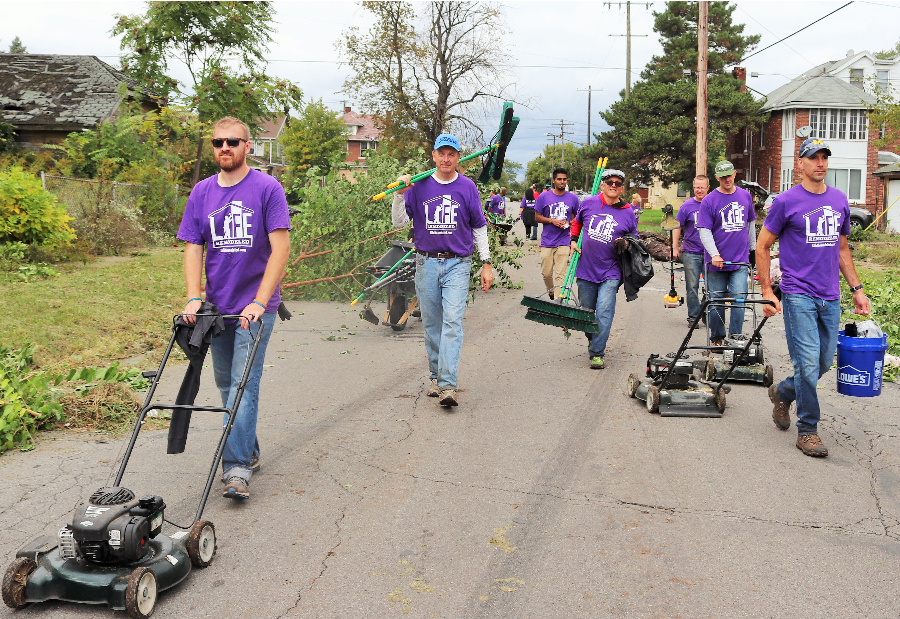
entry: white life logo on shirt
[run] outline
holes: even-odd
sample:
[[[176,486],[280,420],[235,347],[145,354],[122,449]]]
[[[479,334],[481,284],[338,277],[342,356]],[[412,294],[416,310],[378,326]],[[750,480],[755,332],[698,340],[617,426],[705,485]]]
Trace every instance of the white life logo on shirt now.
[[[439,234],[444,235],[453,234],[456,230],[457,225],[456,220],[457,213],[460,208],[460,204],[453,200],[450,195],[443,195],[431,199],[424,202],[426,221],[426,230],[431,234]]]
[[[807,243],[814,247],[832,246],[836,244],[839,238],[841,213],[835,211],[831,205],[825,205],[804,215],[806,223],[806,239]]]
[[[242,206],[242,201],[233,201],[208,215],[213,248],[225,251],[241,251],[253,246],[253,238],[249,230],[254,226],[251,222],[254,212],[250,209]]]
[[[744,208],[740,203],[735,201],[728,204],[721,212],[722,222],[721,226],[724,232],[737,232],[745,230]]]
[[[549,218],[554,219],[563,220],[567,220],[568,206],[565,202],[558,202],[549,205]]]
[[[596,241],[604,243],[610,243],[613,239],[613,232],[617,224],[616,219],[611,215],[607,214],[605,215],[592,215],[588,223],[588,234],[590,238]]]

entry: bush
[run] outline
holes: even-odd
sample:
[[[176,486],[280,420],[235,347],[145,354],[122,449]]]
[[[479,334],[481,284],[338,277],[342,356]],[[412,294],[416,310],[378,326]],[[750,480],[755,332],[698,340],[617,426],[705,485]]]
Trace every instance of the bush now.
[[[70,213],[74,216],[73,227],[88,252],[95,255],[119,255],[125,248],[143,243],[146,238],[145,230],[140,221],[140,210],[127,197],[113,198],[113,183],[85,183],[79,199],[70,205]]]
[[[72,218],[68,216],[63,205],[57,204],[55,196],[43,189],[39,181],[17,166],[0,172],[0,243],[21,242],[30,245],[42,245],[52,249],[67,246],[74,240],[75,235],[69,224]]]

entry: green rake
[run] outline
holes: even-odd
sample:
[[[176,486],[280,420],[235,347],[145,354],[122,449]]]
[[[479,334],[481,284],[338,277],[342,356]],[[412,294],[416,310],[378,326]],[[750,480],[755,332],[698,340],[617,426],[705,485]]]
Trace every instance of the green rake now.
[[[570,298],[575,279],[575,273],[580,256],[583,234],[583,228],[578,239],[577,246],[578,250],[572,258],[561,291],[559,302],[541,298],[549,292],[536,296],[525,295],[520,303],[528,308],[525,316],[527,320],[571,330],[581,331],[587,333],[599,333],[599,328],[597,324],[594,310],[587,309],[576,305],[570,305]],[[599,189],[600,180],[609,158],[601,157],[598,161],[596,173],[591,194],[596,195]]]

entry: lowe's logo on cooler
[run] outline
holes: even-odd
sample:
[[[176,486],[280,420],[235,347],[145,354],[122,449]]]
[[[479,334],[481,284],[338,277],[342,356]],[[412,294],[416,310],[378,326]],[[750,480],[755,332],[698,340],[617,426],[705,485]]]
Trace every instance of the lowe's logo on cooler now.
[[[871,374],[865,371],[859,370],[850,365],[846,365],[838,368],[838,382],[850,385],[865,386],[870,386],[871,382]]]

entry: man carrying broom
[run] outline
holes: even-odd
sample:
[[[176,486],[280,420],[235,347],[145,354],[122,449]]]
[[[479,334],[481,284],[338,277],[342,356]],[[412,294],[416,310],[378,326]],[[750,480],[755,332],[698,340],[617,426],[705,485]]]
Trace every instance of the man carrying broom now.
[[[589,335],[590,369],[603,369],[605,352],[615,312],[616,296],[622,277],[618,256],[627,250],[628,241],[622,237],[626,234],[637,234],[637,220],[631,205],[621,199],[625,176],[621,171],[609,169],[603,172],[601,180],[602,192],[598,195],[586,198],[578,209],[572,226],[571,247],[573,251],[581,251],[575,275],[577,279],[579,303],[584,307],[595,310],[599,333]],[[577,242],[583,226],[584,230],[581,249],[577,249]]]
[[[442,134],[436,140],[432,154],[437,167],[434,174],[412,185],[410,174],[397,179],[404,187],[395,194],[392,211],[392,223],[397,228],[412,220],[416,257],[416,293],[421,309],[431,381],[427,396],[440,398],[440,405],[449,407],[458,405],[457,385],[458,369],[463,339],[463,319],[471,272],[473,248],[477,247],[483,266],[480,278],[482,290],[488,291],[494,280],[489,250],[487,227],[478,190],[473,181],[458,173],[457,169],[460,158],[460,143],[454,135]]]

